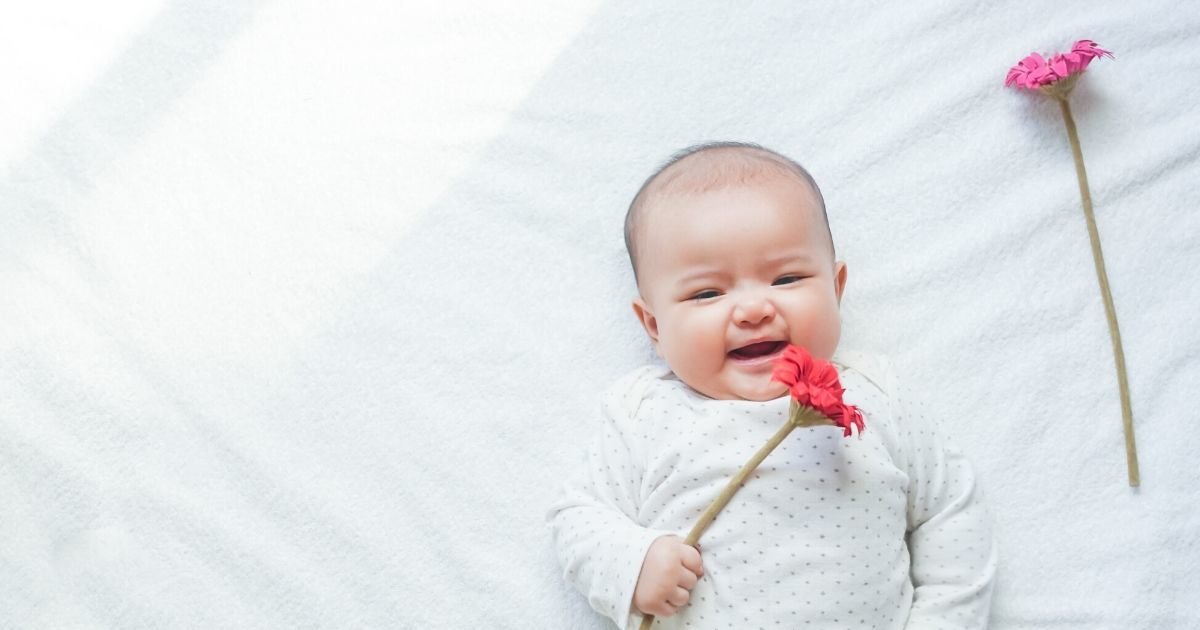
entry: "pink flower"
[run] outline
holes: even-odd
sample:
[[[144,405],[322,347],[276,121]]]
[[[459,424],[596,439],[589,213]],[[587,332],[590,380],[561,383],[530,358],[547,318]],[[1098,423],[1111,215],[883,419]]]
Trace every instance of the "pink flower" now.
[[[1127,465],[1130,485],[1136,487],[1140,482],[1132,419],[1132,411],[1123,351],[1115,311],[1104,262],[1078,133],[1070,107],[1069,97],[1082,74],[1093,59],[1106,56],[1112,58],[1112,54],[1090,39],[1076,41],[1070,51],[1052,55],[1049,60],[1035,52],[1026,57],[1008,71],[1004,85],[1025,89],[1036,90],[1056,100],[1062,113],[1074,159],[1084,214],[1088,227],[1094,262],[1107,316],[1117,372],[1126,447]]]
[[[1092,40],[1084,39],[1076,42],[1068,53],[1056,53],[1048,60],[1037,52],[1031,53],[1011,68],[1006,76],[1005,85],[1026,89],[1039,89],[1082,72],[1093,59],[1104,56],[1113,57],[1112,53],[1101,48]]]
[[[1018,88],[1033,89],[1042,85],[1052,73],[1044,58],[1040,54],[1033,52],[1008,71],[1005,82],[1006,86],[1016,85]]]

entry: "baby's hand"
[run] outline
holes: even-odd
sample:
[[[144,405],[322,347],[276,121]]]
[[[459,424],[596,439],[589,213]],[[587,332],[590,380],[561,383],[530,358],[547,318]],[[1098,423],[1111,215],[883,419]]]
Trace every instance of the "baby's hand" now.
[[[633,602],[636,609],[644,614],[666,617],[672,615],[688,602],[692,588],[704,573],[699,551],[683,542],[678,536],[664,536],[655,540],[648,549],[636,584]]]

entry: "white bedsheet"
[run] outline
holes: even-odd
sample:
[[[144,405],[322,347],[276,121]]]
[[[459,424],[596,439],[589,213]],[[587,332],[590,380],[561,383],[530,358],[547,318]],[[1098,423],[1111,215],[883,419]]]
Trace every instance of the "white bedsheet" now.
[[[643,178],[672,151],[697,141],[757,140],[805,163],[823,186],[840,255],[849,263],[844,346],[891,354],[975,463],[995,518],[1003,558],[992,624],[995,629],[1200,628],[1199,402],[1200,398],[1200,244],[1200,7],[1180,2],[799,3],[615,2],[488,4],[357,2],[160,3],[147,0],[114,6],[64,2],[0,10],[0,264],[0,628],[198,627],[605,628],[561,578],[542,519],[555,485],[578,458],[598,392],[619,374],[652,358],[627,304],[633,290],[620,235],[624,207]],[[1117,54],[1094,64],[1073,98],[1127,358],[1143,481],[1138,491],[1127,487],[1114,365],[1065,132],[1053,102],[1001,87],[1006,69],[1031,50],[1058,51],[1089,37]]]

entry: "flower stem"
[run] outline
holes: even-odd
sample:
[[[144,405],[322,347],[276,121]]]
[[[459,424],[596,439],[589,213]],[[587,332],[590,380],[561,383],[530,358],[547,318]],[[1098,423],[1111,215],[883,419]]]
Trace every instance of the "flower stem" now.
[[[748,477],[775,448],[799,425],[790,418],[754,455],[730,480],[722,491],[703,513],[688,534],[684,541],[687,545],[696,546],[700,537],[713,521],[717,515],[729,502]],[[654,615],[645,615],[640,626],[640,630],[649,630],[654,622]]]
[[[693,546],[697,544],[700,537],[716,517],[719,512],[726,506],[747,478],[761,463],[790,433],[797,426],[789,420],[776,433],[730,480],[720,494],[700,517],[685,539],[684,543]]]
[[[1093,257],[1105,307],[1116,366],[1123,420],[1129,483],[1132,488],[1140,485],[1140,479],[1132,420],[1131,404],[1124,357],[1117,319],[1103,258],[1098,230],[1095,219],[1079,138],[1067,98],[1063,96],[1056,98],[1060,105],[1073,153],[1079,187],[1090,239]]]

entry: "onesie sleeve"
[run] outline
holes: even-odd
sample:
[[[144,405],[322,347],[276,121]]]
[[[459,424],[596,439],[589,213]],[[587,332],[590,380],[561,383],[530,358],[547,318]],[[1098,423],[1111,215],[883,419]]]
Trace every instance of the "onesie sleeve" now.
[[[987,627],[996,565],[996,553],[989,517],[979,495],[973,471],[960,450],[941,435],[937,427],[897,384],[894,373],[888,369],[897,434],[904,454],[906,472],[909,476],[907,514],[908,543],[911,559],[911,576],[914,588],[912,606],[906,629],[911,630],[982,629]]]
[[[604,396],[596,434],[587,449],[583,467],[565,483],[547,516],[557,555],[566,579],[585,595],[591,607],[623,628],[628,624],[634,590],[646,552],[655,538],[675,532],[650,529],[637,524],[643,470],[632,441],[632,424],[648,373],[640,371],[615,384]]]

